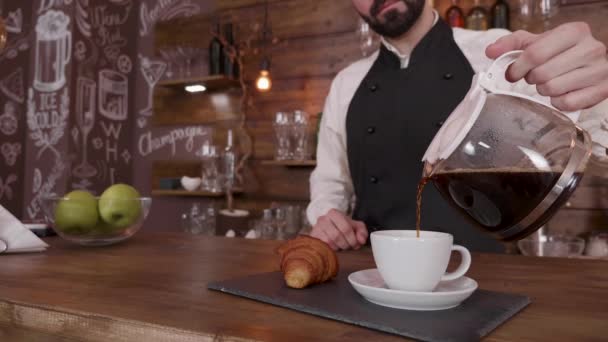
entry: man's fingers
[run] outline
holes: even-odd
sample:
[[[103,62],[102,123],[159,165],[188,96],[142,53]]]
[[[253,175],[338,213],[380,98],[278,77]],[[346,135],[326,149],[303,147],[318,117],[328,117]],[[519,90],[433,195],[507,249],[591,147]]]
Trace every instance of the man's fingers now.
[[[533,42],[527,46],[523,47],[523,53],[509,68],[507,72],[507,79],[513,82],[517,81],[525,77],[532,70],[544,64],[556,56],[568,50],[577,44],[580,40],[585,26],[583,25],[578,26],[569,24],[566,24],[544,33]],[[588,34],[588,26],[586,28]]]
[[[364,222],[358,221],[354,221],[353,219],[352,224],[354,225],[355,229],[355,233],[358,243],[362,245],[366,243],[369,234],[366,226]]]
[[[340,231],[335,225],[331,218],[329,216],[331,215],[326,215],[319,218],[317,225],[322,229],[324,234],[328,237],[331,242],[341,249],[348,249],[349,245],[348,243]]]
[[[539,36],[525,31],[517,31],[513,33],[500,38],[494,43],[490,45],[486,48],[486,53],[487,57],[491,59],[495,59],[507,52],[515,50],[519,50],[523,49],[534,41],[537,37]]]
[[[593,49],[592,42],[590,39],[590,42],[581,47],[573,47],[553,57],[543,64],[534,68],[524,77],[528,84],[542,84],[576,69],[587,66],[589,60],[585,57],[595,52],[588,51]]]
[[[350,248],[350,245],[342,233],[336,226],[332,224],[331,228],[325,230],[325,232],[329,237],[333,243],[334,243],[341,249],[345,250]]]
[[[538,84],[536,86],[539,93],[544,96],[555,97],[561,96],[573,91],[580,90],[602,82],[603,81],[608,79],[608,64],[599,64],[593,66],[576,69],[565,74],[552,79],[547,82]]]
[[[312,230],[310,234],[310,236],[317,238],[323,241],[329,245],[332,249],[336,251],[339,250],[338,246],[334,243],[333,242],[329,236],[325,233],[325,229],[318,225],[315,225]]]
[[[567,93],[564,95],[552,98],[551,103],[557,108],[564,111],[574,111],[591,107],[608,98],[608,80],[601,83],[590,87]]]
[[[327,215],[332,222],[335,227],[339,230],[350,247],[354,248],[358,248],[359,246],[357,239],[355,235],[355,231],[353,226],[349,219],[341,213],[335,210],[333,210]]]

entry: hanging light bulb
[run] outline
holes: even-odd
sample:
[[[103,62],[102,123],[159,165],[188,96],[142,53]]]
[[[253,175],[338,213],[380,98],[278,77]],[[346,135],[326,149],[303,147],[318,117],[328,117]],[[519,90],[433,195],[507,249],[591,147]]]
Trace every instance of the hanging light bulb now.
[[[268,15],[268,0],[265,1],[265,6],[264,21],[262,31],[262,45],[264,56],[262,60],[260,68],[260,72],[256,80],[256,88],[261,92],[265,92],[270,90],[272,86],[272,82],[270,74],[270,60],[266,52],[267,39],[270,34],[270,31]]]
[[[256,80],[256,86],[259,91],[265,92],[270,90],[272,86],[272,82],[270,74],[270,61],[268,57],[264,57],[261,64],[260,73]]]

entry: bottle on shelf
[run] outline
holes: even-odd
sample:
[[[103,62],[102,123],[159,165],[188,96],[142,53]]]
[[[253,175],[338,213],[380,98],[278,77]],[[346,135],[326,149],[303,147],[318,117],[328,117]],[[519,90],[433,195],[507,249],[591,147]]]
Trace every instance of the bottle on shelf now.
[[[445,15],[445,19],[448,24],[452,27],[458,27],[465,28],[465,18],[464,14],[462,10],[458,5],[458,0],[452,0],[452,6],[447,9]]]
[[[221,42],[216,35],[220,35],[220,25],[218,22],[215,27],[214,35],[210,43],[209,48],[209,75],[219,75],[224,73],[224,69],[223,65],[224,61],[224,48]]]
[[[491,9],[492,21],[492,28],[499,28],[510,29],[510,9],[508,3],[504,0],[496,0]]]
[[[489,17],[488,12],[479,4],[480,0],[475,0],[473,9],[472,7],[465,20],[467,29],[476,30],[487,30],[489,27]]]
[[[225,182],[225,187],[228,189],[233,189],[239,185],[236,184],[237,180],[236,170],[238,161],[238,154],[235,146],[234,145],[234,134],[232,129],[229,129],[227,133],[227,143],[223,153],[223,160],[224,164],[223,169],[224,175],[226,179]]]
[[[228,46],[223,46],[223,57],[224,75],[230,78],[235,78],[235,71],[234,67],[236,62],[236,57],[233,61],[228,50],[228,49],[234,46],[233,25],[232,23],[226,23],[223,28],[223,32],[224,38]]]

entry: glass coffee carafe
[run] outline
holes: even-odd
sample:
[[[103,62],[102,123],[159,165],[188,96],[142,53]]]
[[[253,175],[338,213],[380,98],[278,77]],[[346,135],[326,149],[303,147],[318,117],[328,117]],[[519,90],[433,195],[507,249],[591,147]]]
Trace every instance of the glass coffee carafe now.
[[[565,203],[580,181],[590,156],[592,144],[589,134],[580,128],[565,114],[530,96],[496,89],[497,80],[504,77],[506,68],[520,55],[520,50],[503,55],[486,71],[475,76],[471,90],[438,132],[425,154],[423,177],[430,180],[448,202],[477,226],[502,241],[518,240],[537,230]]]

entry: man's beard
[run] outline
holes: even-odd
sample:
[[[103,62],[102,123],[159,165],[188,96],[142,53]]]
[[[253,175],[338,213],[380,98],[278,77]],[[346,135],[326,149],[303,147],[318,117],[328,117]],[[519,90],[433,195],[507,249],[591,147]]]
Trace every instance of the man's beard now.
[[[407,9],[405,12],[401,12],[396,9],[392,9],[384,14],[384,23],[380,22],[378,16],[384,4],[387,0],[374,0],[374,1],[370,9],[370,16],[360,15],[376,33],[389,38],[397,38],[410,30],[410,29],[419,18],[423,10],[425,4],[425,0],[399,0],[406,4]]]

